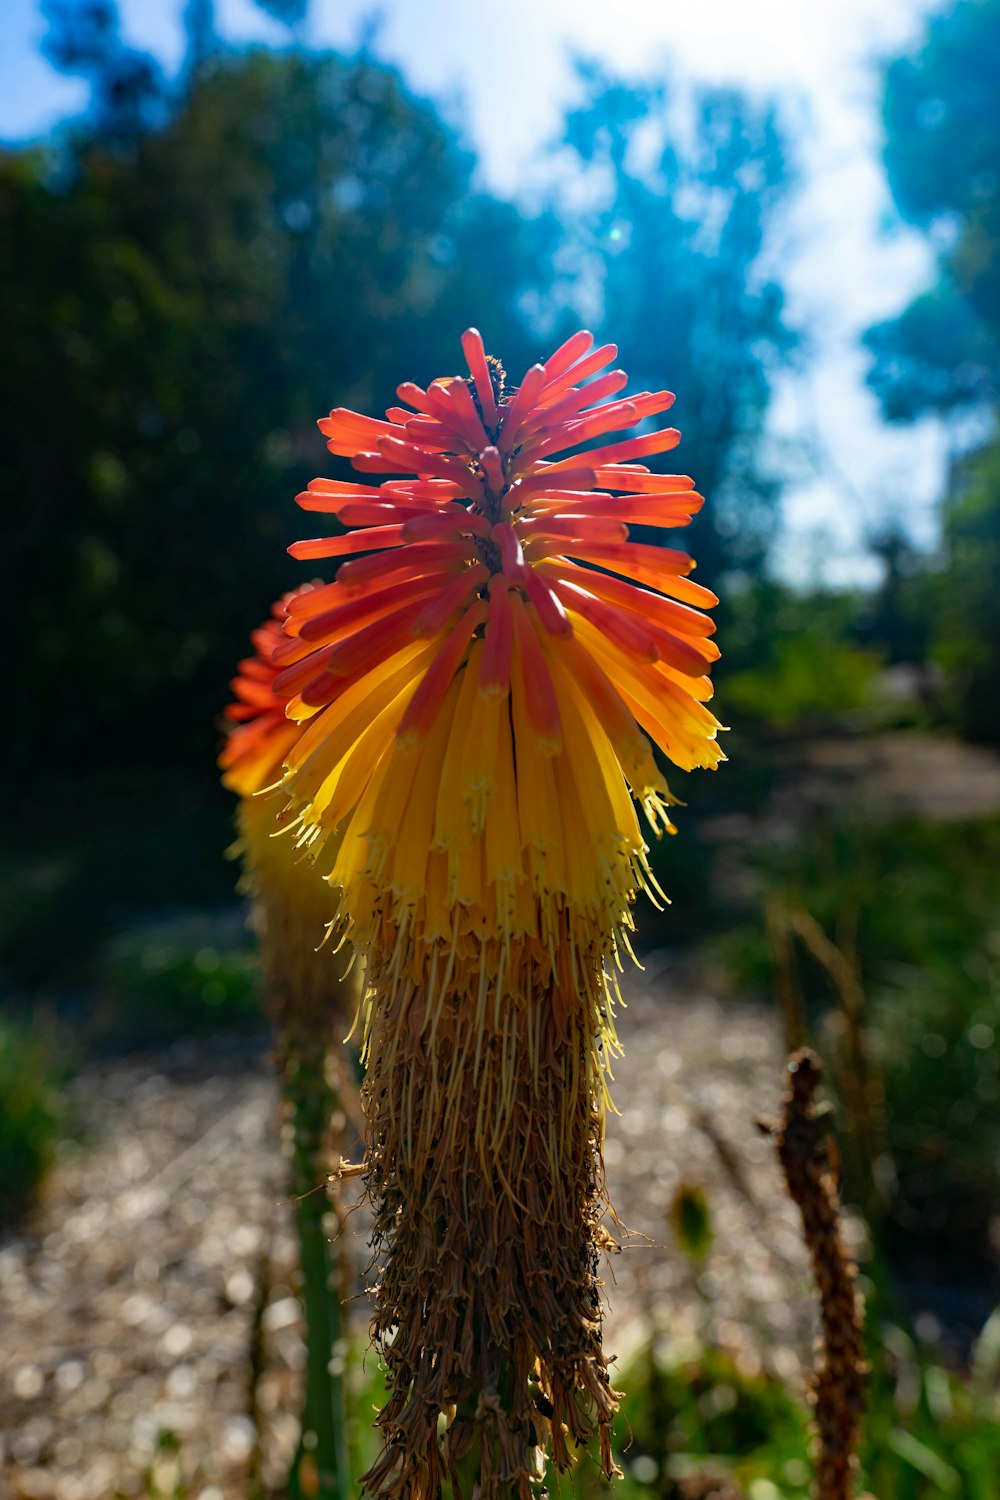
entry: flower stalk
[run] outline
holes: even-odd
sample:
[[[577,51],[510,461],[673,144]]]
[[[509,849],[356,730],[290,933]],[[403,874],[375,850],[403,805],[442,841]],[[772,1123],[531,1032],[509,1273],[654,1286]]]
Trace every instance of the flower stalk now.
[[[328,1055],[313,1048],[314,1038],[293,1039],[286,1030],[282,1043],[284,1055],[282,1073],[283,1090],[292,1128],[289,1187],[293,1198],[300,1260],[303,1310],[307,1329],[305,1387],[300,1441],[289,1479],[289,1492],[306,1500],[348,1500],[352,1493],[345,1377],[345,1337],[342,1307],[348,1289],[343,1285],[335,1240],[340,1225],[330,1226],[334,1208],[327,1195],[325,1177],[331,1158],[329,1143],[330,1120],[339,1112],[340,1088],[328,1075]]]
[[[239,847],[261,952],[267,1002],[276,1035],[277,1058],[289,1138],[289,1189],[294,1208],[306,1334],[306,1364],[300,1440],[288,1479],[289,1494],[311,1500],[347,1500],[352,1493],[347,1421],[342,1307],[350,1294],[330,1232],[334,1205],[327,1191],[327,1178],[340,1149],[345,1100],[351,1085],[340,1040],[350,1026],[358,994],[356,983],[340,979],[329,953],[320,949],[330,916],[330,893],[313,867],[299,856],[283,824],[283,799],[272,791],[283,759],[300,731],[285,718],[284,703],[273,691],[274,668],[271,659],[288,599],[276,605],[271,619],[253,636],[257,654],[241,663],[227,717],[235,724],[221,757],[225,783],[238,794]]]

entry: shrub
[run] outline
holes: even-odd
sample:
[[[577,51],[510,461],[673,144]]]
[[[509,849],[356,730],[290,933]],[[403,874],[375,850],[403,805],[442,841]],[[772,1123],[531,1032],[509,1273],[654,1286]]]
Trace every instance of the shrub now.
[[[261,985],[258,959],[246,931],[228,916],[218,917],[191,914],[132,928],[110,942],[99,970],[100,1001],[98,1027],[102,1037],[127,1046],[148,1044],[261,1018]]]
[[[998,1041],[1000,1037],[1000,931],[993,894],[1000,855],[1000,817],[953,824],[833,820],[814,827],[791,843],[751,854],[766,890],[779,893],[789,906],[807,911],[856,963],[866,996],[865,1029],[884,1086],[886,1138],[895,1172],[892,1207],[894,1221],[915,1237],[947,1235],[963,1252],[983,1244],[991,1217],[1000,1211],[1000,1185],[995,1168],[1000,1152]],[[727,955],[742,981],[772,986],[772,960],[763,924],[746,924],[734,934]],[[817,1015],[829,1006],[833,993],[828,975],[804,953],[798,964],[807,1008]]]

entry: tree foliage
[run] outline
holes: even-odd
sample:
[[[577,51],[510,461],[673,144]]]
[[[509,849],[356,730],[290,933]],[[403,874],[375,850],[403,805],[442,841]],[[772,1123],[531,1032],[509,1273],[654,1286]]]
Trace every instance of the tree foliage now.
[[[371,410],[387,404],[401,375],[424,379],[457,365],[457,331],[477,318],[502,333],[511,358],[527,362],[534,353],[518,306],[525,287],[545,276],[550,228],[474,191],[471,160],[431,107],[413,98],[395,72],[364,58],[258,51],[215,56],[162,126],[136,131],[126,152],[98,128],[68,148],[7,153],[0,161],[0,269],[6,296],[7,358],[0,369],[3,485],[19,498],[2,566],[4,588],[29,648],[14,657],[14,687],[32,737],[42,742],[53,697],[60,703],[60,754],[211,756],[211,725],[248,632],[281,587],[300,581],[301,570],[282,560],[285,545],[308,527],[290,498],[328,459],[314,422],[335,400]]]
[[[582,214],[579,237],[581,273],[599,286],[605,331],[623,345],[627,365],[641,383],[658,387],[666,381],[679,393],[676,414],[684,435],[681,458],[712,502],[695,524],[691,546],[707,579],[717,579],[726,568],[760,569],[773,534],[779,486],[763,455],[762,438],[773,376],[795,341],[783,318],[783,290],[764,262],[765,240],[792,179],[774,110],[755,106],[733,89],[696,89],[686,109],[663,84],[629,85],[589,63],[579,67],[586,98],[567,118],[566,143],[593,192],[594,206]]]
[[[42,0],[42,12],[50,27],[42,46],[47,57],[59,70],[82,75],[91,85],[93,122],[108,144],[128,142],[141,130],[162,119],[168,89],[156,59],[124,43],[120,34],[117,7],[113,0]]]
[[[905,219],[932,235],[939,246],[936,283],[895,318],[869,331],[867,342],[875,357],[871,379],[889,417],[907,420],[925,413],[996,402],[1000,392],[1000,110],[1000,4],[997,0],[962,0],[931,20],[918,50],[891,63],[886,71],[883,106],[886,169],[896,204]]]
[[[870,378],[890,419],[907,421],[931,411],[946,416],[965,408],[995,415],[1000,395],[1000,79],[1000,0],[964,0],[931,20],[919,49],[891,63],[886,71],[883,115],[886,131],[885,162],[900,213],[929,234],[938,249],[936,282],[895,319],[870,330],[866,340],[875,357]],[[926,610],[931,650],[948,671],[950,705],[959,727],[976,738],[1000,739],[1000,506],[1000,445],[994,435],[981,450],[955,465],[942,506],[942,547],[929,572],[912,580],[904,592],[910,603],[919,598]]]
[[[302,577],[282,552],[308,525],[289,497],[329,461],[313,424],[334,402],[377,411],[403,376],[421,380],[456,367],[458,331],[476,322],[516,376],[539,355],[535,326],[569,320],[588,278],[602,287],[603,320],[639,381],[678,389],[685,462],[713,502],[695,546],[707,582],[727,566],[761,560],[774,491],[757,456],[773,361],[788,349],[778,286],[757,273],[764,235],[787,176],[774,118],[725,91],[699,93],[683,152],[673,146],[668,95],[585,70],[586,100],[567,122],[567,143],[580,173],[605,174],[607,191],[596,209],[530,217],[476,188],[473,159],[430,104],[413,97],[397,73],[372,59],[294,50],[233,52],[219,43],[209,0],[187,5],[188,61],[175,83],[121,41],[112,0],[47,0],[49,56],[91,80],[92,112],[69,136],[0,156],[0,252],[8,357],[0,370],[0,480],[19,498],[2,581],[29,649],[16,653],[12,672],[29,742],[45,744],[48,704],[59,701],[61,756],[206,758],[227,672],[276,593]],[[582,273],[568,293],[556,260]],[[642,138],[651,132],[657,149],[641,163]]]

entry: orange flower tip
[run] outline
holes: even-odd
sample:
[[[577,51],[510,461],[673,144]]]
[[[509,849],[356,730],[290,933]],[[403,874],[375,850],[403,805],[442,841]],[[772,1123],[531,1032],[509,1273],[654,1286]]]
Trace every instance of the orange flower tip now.
[[[576,490],[586,491],[594,489],[598,476],[592,467],[575,467],[562,469],[553,465],[538,468],[535,472],[516,481],[511,487],[510,493],[514,504],[521,503],[528,495],[541,496],[551,491]]]
[[[545,364],[546,378],[550,382],[565,372],[594,345],[594,335],[587,330],[581,330],[571,335],[554,353]]]
[[[571,623],[562,602],[558,595],[538,573],[530,566],[522,566],[517,575],[517,580],[523,587],[536,611],[540,622],[548,634],[556,636],[571,636],[573,632]]]
[[[496,402],[496,395],[482,337],[477,329],[469,328],[462,336],[461,345],[472,376],[483,422],[488,430],[494,430],[498,423],[498,412]]]
[[[422,410],[426,400],[426,392],[414,382],[408,381],[402,383],[395,389],[398,397],[417,409]]]
[[[413,624],[412,631],[415,637],[429,637],[437,634],[460,607],[464,605],[472,591],[487,581],[489,577],[488,569],[480,562],[463,571],[420,611]]]
[[[501,453],[510,455],[519,442],[526,422],[535,408],[545,386],[545,371],[543,366],[536,364],[526,372],[521,385],[513,399],[504,409],[503,421],[498,443]]]
[[[489,487],[496,493],[501,492],[505,484],[501,457],[498,449],[494,445],[489,445],[481,452],[481,459]]]
[[[490,539],[497,544],[504,574],[511,577],[518,575],[524,564],[524,557],[521,543],[510,522],[504,521],[498,523],[491,528]]]
[[[550,396],[561,394],[574,385],[578,385],[616,358],[619,349],[613,344],[606,344],[593,351],[577,363],[573,364],[557,376],[548,379],[545,389]]]

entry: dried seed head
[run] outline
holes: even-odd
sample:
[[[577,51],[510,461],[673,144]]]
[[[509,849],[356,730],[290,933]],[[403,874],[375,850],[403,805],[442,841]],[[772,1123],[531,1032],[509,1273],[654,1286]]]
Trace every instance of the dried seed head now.
[[[852,1500],[857,1465],[856,1452],[868,1374],[863,1345],[863,1305],[856,1288],[857,1269],[841,1233],[836,1175],[831,1166],[827,1111],[813,1102],[822,1078],[822,1060],[808,1048],[800,1048],[787,1060],[789,1085],[783,1099],[783,1117],[774,1135],[789,1194],[800,1210],[804,1236],[811,1258],[820,1300],[821,1338],[816,1369],[811,1379],[810,1399],[814,1409],[816,1484],[816,1500]]]

